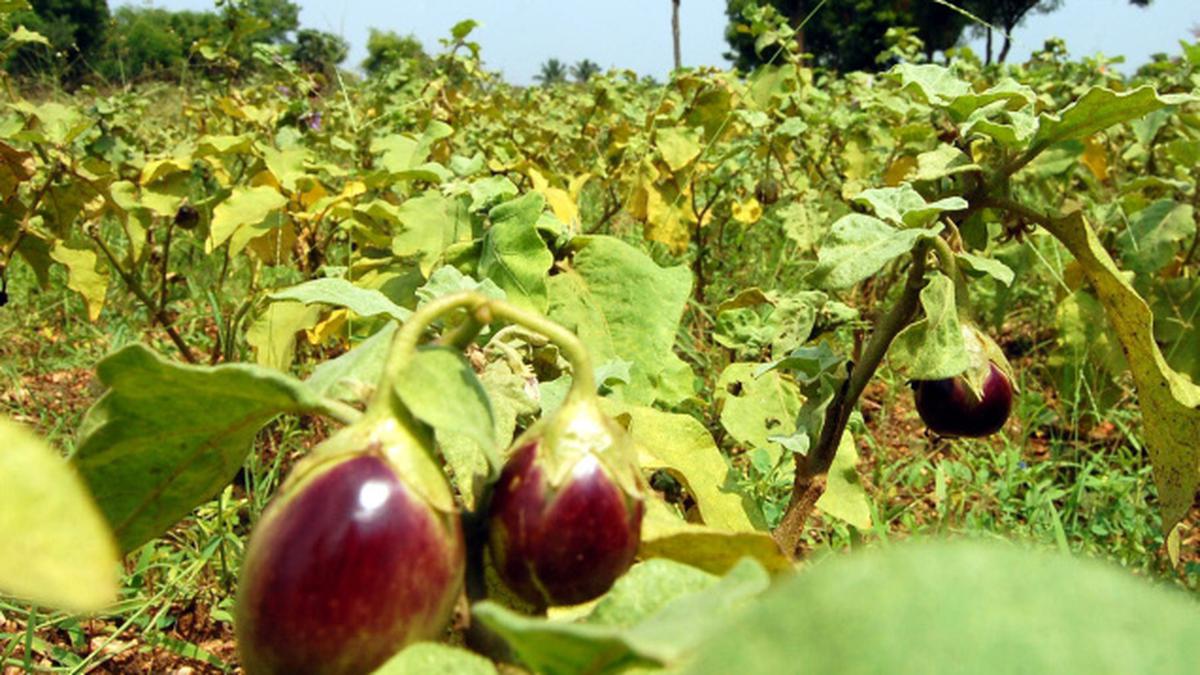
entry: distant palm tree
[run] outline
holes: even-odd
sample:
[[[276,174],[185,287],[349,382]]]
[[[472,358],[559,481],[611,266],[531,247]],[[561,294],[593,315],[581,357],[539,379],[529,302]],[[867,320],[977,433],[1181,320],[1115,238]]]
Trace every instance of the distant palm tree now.
[[[599,64],[588,59],[583,59],[571,67],[571,74],[578,83],[587,83],[591,78],[599,73],[601,69]]]
[[[556,58],[550,58],[541,65],[539,74],[535,76],[535,80],[544,86],[548,86],[565,82],[567,79],[567,68],[565,64]]]

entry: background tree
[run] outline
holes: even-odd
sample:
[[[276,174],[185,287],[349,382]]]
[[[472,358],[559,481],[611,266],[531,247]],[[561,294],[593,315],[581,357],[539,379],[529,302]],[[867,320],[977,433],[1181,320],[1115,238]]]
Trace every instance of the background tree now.
[[[105,44],[99,68],[104,76],[110,79],[124,82],[139,77],[148,72],[163,71],[179,67],[185,61],[190,44],[185,45],[184,40],[172,25],[173,12],[155,7],[142,7],[122,6],[115,11],[109,40]]]
[[[586,83],[594,76],[601,72],[601,67],[595,62],[588,59],[584,59],[571,66],[571,75],[578,83]]]
[[[228,0],[225,13],[228,20],[242,24],[248,41],[281,44],[287,42],[288,36],[299,28],[299,6],[290,0]]]
[[[990,25],[976,27],[976,32],[982,31],[986,38],[986,64],[993,63],[993,27],[1000,30],[1003,36],[1003,44],[997,59],[1000,64],[1006,61],[1012,45],[1012,32],[1030,13],[1049,13],[1059,8],[1063,0],[965,0],[964,8]]]
[[[727,0],[726,12],[730,22],[725,36],[731,48],[727,55],[739,69],[747,70],[770,60],[775,52],[756,53],[754,37],[738,27],[744,23],[744,12],[752,6],[773,6],[797,31],[798,48],[812,55],[816,64],[840,70],[875,70],[881,67],[875,58],[886,49],[885,37],[889,28],[915,28],[928,56],[955,45],[968,21],[963,14],[931,0],[828,0],[822,5],[820,0]]]
[[[539,73],[533,78],[543,86],[548,86],[565,82],[567,79],[567,68],[558,58],[550,58],[541,65]]]
[[[343,62],[348,55],[349,47],[348,43],[338,35],[314,29],[301,29],[296,33],[295,44],[292,56],[295,61],[307,70],[331,75],[339,64]]]
[[[429,72],[432,68],[432,61],[419,40],[413,35],[401,35],[393,31],[383,31],[371,28],[367,44],[367,56],[360,66],[370,76],[379,76],[405,63],[414,64],[420,72]]]
[[[993,63],[993,26],[1003,32],[1003,44],[997,59],[999,63],[1005,63],[1010,52],[1012,44],[1012,33],[1030,14],[1047,13],[1060,9],[1064,0],[964,0],[961,4],[966,10],[990,25],[974,27],[975,33],[986,35],[986,64]],[[1151,4],[1153,0],[1129,0],[1132,5],[1144,8]]]
[[[76,76],[85,72],[87,65],[105,42],[110,16],[106,0],[30,0],[31,11],[18,12],[12,16],[13,25],[23,25],[45,36],[52,45],[53,54],[42,47],[32,46],[17,50],[9,65],[11,71],[25,73],[46,70],[54,65],[56,52],[66,57],[66,75]]]

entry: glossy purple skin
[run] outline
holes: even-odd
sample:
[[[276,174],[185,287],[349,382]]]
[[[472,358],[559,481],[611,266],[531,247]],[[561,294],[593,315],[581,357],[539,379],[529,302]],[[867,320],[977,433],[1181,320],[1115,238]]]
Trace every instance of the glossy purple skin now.
[[[977,399],[961,377],[939,380],[918,381],[913,383],[917,410],[927,427],[932,431],[940,435],[978,438],[994,434],[1002,428],[1011,412],[1015,392],[1008,377],[993,363],[984,384],[982,399]]]
[[[408,643],[440,637],[449,621],[463,582],[465,552],[459,518],[435,511],[409,491],[382,457],[367,455],[351,458],[311,480],[281,506],[274,503],[252,534],[240,580],[236,625],[239,650],[246,673],[253,675],[309,675],[369,673]]]
[[[577,472],[552,496],[543,471],[536,462],[538,444],[530,443],[516,452],[507,463],[496,486],[490,509],[489,548],[497,570],[507,586],[520,597],[537,606],[578,604],[601,596],[631,566],[638,548],[643,510],[642,502],[627,496],[596,463],[591,471]]]

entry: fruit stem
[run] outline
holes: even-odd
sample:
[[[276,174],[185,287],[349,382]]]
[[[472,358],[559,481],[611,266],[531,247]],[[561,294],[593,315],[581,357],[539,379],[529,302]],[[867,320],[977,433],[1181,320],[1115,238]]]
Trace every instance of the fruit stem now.
[[[391,405],[391,381],[404,369],[415,353],[425,332],[441,316],[459,309],[467,309],[468,315],[465,324],[446,336],[441,342],[448,345],[462,348],[485,326],[498,319],[521,326],[546,337],[558,347],[571,366],[573,382],[567,399],[594,395],[596,390],[595,376],[590,357],[581,341],[570,331],[544,317],[504,301],[491,299],[474,292],[465,292],[439,298],[418,309],[400,329],[395,337],[378,388],[369,406],[368,411],[381,411]]]
[[[591,359],[584,345],[575,334],[558,324],[540,315],[520,308],[506,302],[494,300],[488,303],[487,308],[493,316],[543,335],[556,345],[571,365],[573,380],[568,399],[594,396],[596,391],[595,377]]]
[[[969,290],[966,279],[958,265],[955,254],[946,240],[939,236],[931,239],[934,251],[941,269],[953,282],[955,291],[955,300],[957,311],[960,317],[970,319],[970,305]]]
[[[393,340],[383,373],[368,408],[368,413],[379,412],[389,409],[392,404],[392,384],[394,379],[407,365],[413,357],[425,332],[439,318],[458,309],[467,309],[479,326],[490,322],[479,316],[481,308],[486,306],[487,300],[484,296],[471,292],[465,292],[442,297],[432,301],[417,310],[401,327]]]

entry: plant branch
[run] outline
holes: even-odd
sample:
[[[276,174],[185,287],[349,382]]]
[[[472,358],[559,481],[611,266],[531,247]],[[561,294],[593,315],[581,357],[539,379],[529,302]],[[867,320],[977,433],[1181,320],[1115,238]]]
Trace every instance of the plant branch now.
[[[359,419],[363,415],[360,411],[349,405],[331,398],[326,397],[322,397],[319,402],[316,411],[321,413],[338,421],[345,425],[350,425]]]
[[[142,287],[138,280],[123,268],[112,252],[97,233],[91,232],[91,238],[100,249],[131,292],[144,304],[151,315],[165,330],[185,361],[190,364],[197,363],[195,356],[176,330],[162,308],[158,307],[154,301]]]
[[[774,535],[784,553],[795,557],[803,534],[803,528],[825,487],[825,476],[833,462],[851,414],[863,392],[882,362],[895,337],[913,320],[918,306],[920,293],[925,284],[926,259],[931,243],[923,239],[914,248],[905,286],[900,298],[887,314],[879,319],[858,363],[851,364],[848,375],[826,410],[825,416],[818,442],[805,456],[796,455],[796,471],[790,505]]]

